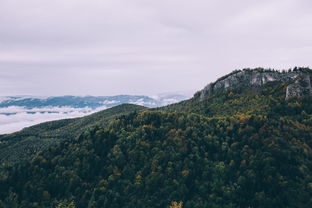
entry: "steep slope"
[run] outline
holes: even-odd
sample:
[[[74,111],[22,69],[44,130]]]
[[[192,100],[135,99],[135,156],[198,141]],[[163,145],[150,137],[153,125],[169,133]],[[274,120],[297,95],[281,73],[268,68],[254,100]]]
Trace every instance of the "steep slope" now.
[[[173,201],[182,201],[185,208],[225,207],[230,208],[252,207],[257,208],[310,208],[312,203],[312,101],[306,79],[310,77],[311,69],[295,69],[304,74],[293,80],[272,80],[260,85],[250,85],[249,79],[245,82],[239,82],[226,88],[214,89],[212,93],[201,96],[195,95],[192,99],[166,107],[127,114],[112,120],[109,125],[94,129],[47,149],[25,164],[1,171],[0,177],[0,207],[54,207],[58,204],[67,204],[73,201],[78,208],[104,208],[137,207],[165,208]],[[300,89],[304,89],[304,93],[286,99],[288,89],[293,84],[298,85]],[[243,70],[245,74],[266,73],[272,71],[254,70]],[[238,73],[235,72],[218,80],[215,84]],[[275,73],[286,77],[293,72]]]
[[[91,115],[80,118],[60,120],[56,121],[48,122],[33,126],[12,134],[6,135],[2,135],[0,138],[0,163],[13,163],[29,159],[34,154],[40,151],[42,151],[48,148],[52,145],[57,144],[63,140],[73,138],[78,136],[82,133],[92,129],[95,127],[102,127],[108,124],[108,122],[122,115],[132,112],[146,109],[145,107],[132,104],[122,104],[122,105],[98,112]]]
[[[243,88],[241,87],[257,88],[271,82],[286,83],[287,87],[285,95],[285,99],[288,99],[292,97],[297,97],[305,95],[312,95],[311,79],[312,71],[308,68],[296,68],[287,72],[286,71],[282,72],[266,69],[258,68],[253,70],[249,69],[239,70],[225,76],[219,79],[215,82],[207,85],[204,89],[196,93],[194,97],[198,98],[202,100],[209,96],[218,91],[223,91],[227,89],[234,88]]]
[[[312,90],[312,70],[307,68],[295,68],[293,71],[283,72],[258,68],[253,70],[249,69],[239,70],[233,72],[219,79],[215,82],[208,84],[204,89],[197,92],[193,98],[179,103],[159,108],[157,110],[190,112],[202,114],[208,116],[219,116],[240,114],[273,114],[278,109],[280,105],[288,105],[289,112],[295,111],[295,105],[292,106],[288,103],[298,102],[307,107],[306,104],[311,100]],[[295,99],[300,97],[304,99]],[[310,111],[312,109],[305,109]]]

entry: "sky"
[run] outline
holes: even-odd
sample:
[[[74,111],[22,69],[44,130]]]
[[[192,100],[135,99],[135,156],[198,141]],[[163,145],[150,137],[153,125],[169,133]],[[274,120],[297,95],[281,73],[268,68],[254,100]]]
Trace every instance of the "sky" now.
[[[236,69],[259,67],[267,67],[279,69],[287,69],[296,66],[311,66],[312,42],[312,0],[238,0],[234,1],[220,0],[90,0],[0,0],[0,96],[19,95],[53,96],[58,95],[106,95],[129,94],[151,95],[168,92],[180,92],[201,90],[206,84]]]

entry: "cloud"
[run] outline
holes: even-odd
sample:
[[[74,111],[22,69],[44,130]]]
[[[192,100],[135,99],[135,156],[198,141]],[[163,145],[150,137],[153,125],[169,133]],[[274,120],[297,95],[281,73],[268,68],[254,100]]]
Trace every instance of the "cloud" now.
[[[116,97],[113,99],[109,97],[104,98],[102,97],[71,97],[71,100],[67,97],[35,97],[31,96],[25,97],[0,97],[0,104],[4,107],[0,107],[0,134],[13,133],[11,132],[17,131],[29,126],[48,121],[69,118],[81,117],[96,112],[124,103],[130,103],[150,107],[162,106],[181,101],[190,97],[189,94],[184,95],[180,93],[174,94],[163,94],[154,96],[151,98],[144,96],[124,96]],[[79,100],[79,105],[77,105],[77,100]],[[66,106],[62,105],[62,103],[66,103]],[[77,106],[87,106],[85,107],[75,107]],[[52,102],[56,100],[59,102]]]
[[[86,107],[86,108],[59,107],[51,107],[35,108],[31,108],[31,109],[18,106],[10,106],[5,108],[0,108],[0,134],[5,134],[14,132],[33,125],[48,121],[63,119],[68,118],[73,118],[85,116],[98,111],[106,109],[105,106],[94,109]]]
[[[53,0],[1,0],[0,5],[0,95],[28,94],[39,95],[89,94],[95,95],[136,94],[156,94],[161,92],[200,89],[209,82],[237,68],[262,66],[264,67],[287,68],[298,65],[303,66],[311,66],[312,39],[312,15],[309,9],[312,5],[310,0],[266,0],[262,1],[248,0],[229,1],[221,0],[197,0],[192,2],[184,0],[161,0],[157,1],[135,0]]]

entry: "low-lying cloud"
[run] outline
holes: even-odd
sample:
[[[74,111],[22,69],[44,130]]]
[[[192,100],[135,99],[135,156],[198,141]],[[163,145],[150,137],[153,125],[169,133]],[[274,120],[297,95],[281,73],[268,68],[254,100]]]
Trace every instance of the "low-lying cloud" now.
[[[42,97],[26,96],[0,97],[0,134],[4,134],[11,133],[36,124],[48,121],[85,116],[95,112],[119,105],[124,103],[128,103],[140,105],[148,107],[158,107],[181,101],[188,98],[190,95],[168,94],[163,94],[159,95],[156,95],[152,97],[142,96],[134,96],[124,95],[109,97],[82,97],[76,96],[54,97]]]
[[[190,97],[190,94],[181,95],[181,94],[170,93],[166,94],[161,94],[150,97],[146,96],[138,96],[124,95],[97,97],[88,96],[84,97],[78,96],[48,97],[22,96],[0,97],[0,134],[8,134],[36,124],[48,121],[85,116],[95,112],[119,105],[124,103],[128,103],[140,105],[148,107],[158,107],[181,101]]]
[[[59,107],[30,108],[26,108],[18,106],[12,106],[4,108],[0,108],[0,134],[6,134],[14,132],[30,126],[44,122],[55,120],[80,117],[85,116],[98,111],[106,109],[105,106],[94,109],[86,107],[86,108]]]

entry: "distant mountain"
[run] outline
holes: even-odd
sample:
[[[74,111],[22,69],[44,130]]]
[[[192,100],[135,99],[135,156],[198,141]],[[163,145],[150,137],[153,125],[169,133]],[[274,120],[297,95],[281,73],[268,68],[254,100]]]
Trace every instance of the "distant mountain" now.
[[[47,121],[86,116],[86,115],[126,103],[139,105],[147,107],[156,107],[178,102],[187,98],[186,96],[175,94],[164,94],[152,97],[144,96],[124,95],[112,96],[70,96],[48,97],[20,96],[0,97],[0,134],[11,133],[20,130],[25,127],[33,125]]]
[[[146,96],[125,95],[111,96],[69,96],[47,97],[18,96],[0,97],[0,108],[3,108],[13,106],[17,106],[24,107],[28,109],[36,108],[53,107],[60,107],[83,108],[89,108],[94,109],[100,107],[105,107],[107,108],[119,105],[124,103],[135,104],[144,106],[149,107],[155,107],[162,106],[177,102],[187,98],[186,96],[173,94],[174,95],[169,95],[153,96],[153,98]]]

